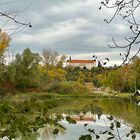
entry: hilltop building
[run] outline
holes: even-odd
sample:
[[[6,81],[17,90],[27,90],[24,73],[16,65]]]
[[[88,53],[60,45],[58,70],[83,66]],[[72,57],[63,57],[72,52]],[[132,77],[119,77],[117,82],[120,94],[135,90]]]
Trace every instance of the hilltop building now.
[[[86,67],[87,69],[91,69],[92,67],[96,67],[96,60],[83,60],[71,59],[71,56],[69,60],[67,60],[67,66],[79,67],[82,68]]]

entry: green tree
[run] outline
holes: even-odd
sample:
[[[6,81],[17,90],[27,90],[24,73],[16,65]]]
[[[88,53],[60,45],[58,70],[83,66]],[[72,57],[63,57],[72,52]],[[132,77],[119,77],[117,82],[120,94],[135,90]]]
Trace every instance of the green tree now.
[[[28,48],[26,49],[25,49],[21,55],[19,54],[16,55],[16,58],[13,63],[14,63],[16,70],[16,84],[19,89],[25,89],[29,87],[33,87],[38,85],[38,75],[39,77],[38,68],[39,63],[41,60],[41,58],[38,53],[32,53],[30,49]]]
[[[63,68],[64,63],[66,59],[66,56],[64,55],[62,55],[58,61],[57,65],[55,65],[59,68]]]
[[[140,89],[140,58],[139,57],[135,57],[133,61],[132,62],[131,69],[132,67],[132,73],[134,77],[134,83],[133,81],[135,88],[135,90]]]

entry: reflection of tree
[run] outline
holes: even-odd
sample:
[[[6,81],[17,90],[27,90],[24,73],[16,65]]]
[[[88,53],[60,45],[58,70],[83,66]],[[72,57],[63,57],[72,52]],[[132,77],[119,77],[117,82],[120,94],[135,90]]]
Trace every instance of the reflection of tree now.
[[[97,119],[97,122],[90,124],[92,123],[86,123],[84,124],[84,128],[88,133],[88,134],[80,136],[79,140],[92,140],[92,138],[108,140],[114,139],[119,140],[125,139],[129,137],[133,139],[135,139],[137,135],[136,132],[136,131],[125,125],[115,118],[112,116],[108,116],[104,115],[98,120],[100,120],[99,123]]]
[[[114,98],[110,99],[106,98],[100,98],[96,99],[78,99],[78,101],[73,99],[74,100],[60,100],[59,105],[56,110],[55,108],[54,111],[57,113],[61,113],[78,114],[82,111],[84,113],[90,111],[95,114],[112,114],[114,117],[122,119],[128,124],[132,124],[134,129],[138,129],[136,130],[140,131],[140,119],[139,121],[140,111],[139,109],[132,100],[126,99],[118,99]],[[64,105],[65,103],[65,107]]]
[[[105,114],[112,114],[114,116],[118,118],[123,119],[126,124],[131,124],[133,127],[135,129],[139,131],[140,131],[140,121],[138,116],[140,115],[140,111],[137,105],[136,107],[135,104],[133,101],[131,103],[130,100],[126,99],[100,99],[97,104],[99,108],[100,107],[102,109],[102,113]],[[94,103],[92,103],[90,104],[88,105],[94,108]]]
[[[59,129],[59,132],[62,136],[65,132],[65,130],[63,128],[54,126],[55,125],[47,125],[43,128],[39,129],[38,133],[39,131],[39,136],[38,140],[49,140],[54,139],[58,136],[54,134],[53,135],[53,131],[56,129]]]

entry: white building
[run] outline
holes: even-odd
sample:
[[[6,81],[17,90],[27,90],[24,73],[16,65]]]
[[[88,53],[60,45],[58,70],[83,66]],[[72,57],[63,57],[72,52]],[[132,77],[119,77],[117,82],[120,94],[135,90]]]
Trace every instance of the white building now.
[[[96,67],[96,60],[74,60],[71,59],[67,60],[67,66],[79,67],[82,68],[86,67],[87,69],[91,69],[92,67]]]

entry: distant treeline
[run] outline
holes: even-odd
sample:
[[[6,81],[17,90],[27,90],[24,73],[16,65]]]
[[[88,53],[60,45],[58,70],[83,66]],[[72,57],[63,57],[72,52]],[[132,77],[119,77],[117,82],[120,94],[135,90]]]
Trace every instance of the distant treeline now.
[[[5,63],[5,56],[1,57],[0,66],[0,89],[1,95],[6,93],[13,92],[13,93],[20,92],[32,91],[34,92],[43,91],[59,93],[78,93],[80,94],[85,92],[88,90],[85,85],[90,82],[96,88],[94,89],[100,88],[104,89],[108,88],[113,91],[124,92],[134,92],[135,88],[140,89],[140,58],[136,57],[131,64],[122,66],[122,67],[114,71],[113,67],[109,68],[98,67],[94,67],[90,70],[85,68],[81,69],[80,67],[63,67],[63,63],[67,57],[63,56],[59,56],[59,54],[50,50],[44,50],[42,57],[37,53],[34,53],[28,48],[23,51],[23,54],[17,54],[9,63]]]
[[[4,95],[8,93],[27,92],[25,91],[36,92],[43,91],[59,93],[65,94],[66,93],[75,93],[80,94],[85,92],[89,90],[87,84],[88,82],[95,89],[110,89],[111,91],[124,92],[134,92],[135,89],[140,89],[140,58],[136,57],[130,64],[122,66],[120,69],[114,70],[115,66],[110,68],[100,67],[94,67],[90,70],[85,67],[81,69],[80,67],[63,67],[63,63],[67,60],[65,55],[59,55],[56,51],[48,50],[44,49],[41,55],[37,53],[32,52],[29,48],[25,49],[21,54],[18,53],[14,56],[10,57],[10,60],[7,60],[8,56],[5,56],[5,52],[9,45],[11,38],[4,32],[0,31],[0,38],[1,36],[0,43],[0,95]]]

